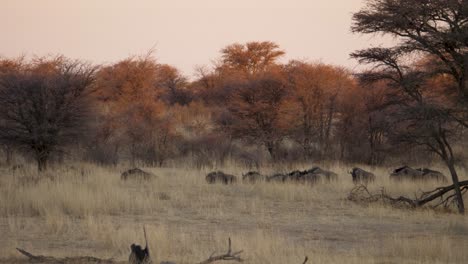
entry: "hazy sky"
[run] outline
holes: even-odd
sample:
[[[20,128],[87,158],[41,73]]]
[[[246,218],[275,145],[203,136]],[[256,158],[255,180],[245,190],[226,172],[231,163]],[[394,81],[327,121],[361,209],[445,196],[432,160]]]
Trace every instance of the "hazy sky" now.
[[[291,59],[305,59],[343,65],[351,68],[355,67],[356,62],[349,59],[349,53],[353,50],[366,47],[371,43],[379,43],[379,39],[373,40],[367,36],[354,35],[350,33],[351,15],[363,6],[364,0],[192,0],[25,0],[0,0],[0,56],[63,54],[69,57],[83,59],[97,63],[108,63],[117,61],[131,55],[143,54],[154,46],[159,62],[174,65],[188,75],[193,74],[194,65],[210,65],[212,60],[218,58],[220,49],[233,42],[262,41],[267,40],[277,42],[286,52],[285,61]]]

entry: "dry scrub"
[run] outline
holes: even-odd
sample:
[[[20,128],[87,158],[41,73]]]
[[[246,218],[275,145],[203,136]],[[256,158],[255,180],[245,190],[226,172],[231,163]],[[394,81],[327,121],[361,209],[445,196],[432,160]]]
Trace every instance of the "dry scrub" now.
[[[79,164],[72,168],[61,167],[50,171],[39,179],[30,168],[14,172],[4,169],[0,174],[0,233],[4,239],[0,241],[0,255],[7,263],[18,256],[15,247],[24,248],[34,253],[61,257],[77,255],[87,255],[124,261],[128,256],[130,243],[143,243],[142,226],[146,226],[152,254],[157,263],[162,260],[171,260],[180,263],[194,263],[204,260],[217,248],[221,253],[225,250],[227,236],[232,238],[234,248],[244,249],[243,257],[247,263],[302,263],[305,255],[309,256],[310,263],[398,263],[464,263],[468,257],[468,221],[466,217],[423,209],[414,211],[399,210],[380,204],[365,206],[357,205],[346,200],[346,196],[354,186],[347,167],[341,166],[328,167],[339,174],[339,181],[335,184],[320,184],[313,187],[293,184],[260,183],[253,185],[239,183],[231,186],[206,184],[204,177],[209,170],[175,169],[144,169],[156,174],[157,178],[145,184],[137,182],[124,182],[120,180],[120,173],[124,169],[112,169],[83,164]],[[438,183],[393,183],[388,178],[388,169],[375,169],[376,181],[368,186],[372,191],[384,186],[388,194],[411,196],[421,190],[433,189]],[[234,166],[223,168],[225,172],[240,176],[245,170]],[[291,168],[264,168],[261,172],[268,173]],[[308,166],[293,167],[302,170]]]

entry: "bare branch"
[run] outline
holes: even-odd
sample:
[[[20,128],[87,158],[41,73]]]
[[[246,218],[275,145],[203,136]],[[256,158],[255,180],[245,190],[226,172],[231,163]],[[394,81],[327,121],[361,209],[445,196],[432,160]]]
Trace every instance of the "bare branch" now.
[[[25,250],[18,248],[16,248],[20,253],[29,258],[30,261],[36,263],[100,263],[107,264],[116,263],[114,260],[110,259],[101,259],[94,257],[86,256],[74,257],[58,258],[50,256],[34,255],[30,253]]]
[[[383,188],[380,193],[372,193],[363,185],[359,185],[352,189],[348,197],[349,200],[360,203],[366,203],[368,204],[377,202],[388,203],[394,206],[399,207],[404,206],[412,208],[417,208],[422,207],[427,204],[435,200],[440,198],[441,201],[430,207],[435,208],[441,205],[444,205],[444,208],[448,208],[455,200],[457,194],[452,194],[444,198],[444,195],[451,191],[455,189],[454,185],[451,185],[443,187],[439,187],[431,191],[423,192],[418,196],[413,199],[403,196],[395,198],[387,194]],[[463,194],[468,191],[468,181],[463,181],[459,183]]]
[[[245,261],[240,257],[240,254],[244,251],[242,250],[232,253],[231,243],[231,239],[229,237],[228,242],[228,249],[227,253],[220,255],[216,255],[215,257],[214,253],[207,259],[203,261],[198,263],[199,264],[206,264],[224,260],[229,261],[234,261],[241,262]]]

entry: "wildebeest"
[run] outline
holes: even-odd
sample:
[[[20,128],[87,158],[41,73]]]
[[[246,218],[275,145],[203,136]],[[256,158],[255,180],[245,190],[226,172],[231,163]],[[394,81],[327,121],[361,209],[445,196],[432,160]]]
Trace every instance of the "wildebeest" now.
[[[423,172],[422,174],[422,172],[412,168],[408,166],[404,166],[394,170],[390,175],[390,178],[394,180],[415,180],[422,179]]]
[[[121,180],[149,180],[152,178],[156,177],[156,176],[152,174],[142,170],[138,168],[134,168],[126,171],[121,174]]]
[[[251,171],[244,174],[243,173],[242,180],[245,182],[253,183],[261,181],[265,181],[266,177],[263,175],[259,173],[254,171]]]
[[[287,177],[288,177],[287,174],[276,173],[276,174],[269,176],[266,177],[266,181],[269,182],[282,182],[286,181]]]
[[[422,172],[425,179],[429,179],[438,181],[443,182],[447,182],[447,177],[442,173],[438,171],[433,170],[426,168],[419,168],[417,170]]]
[[[391,179],[400,181],[401,180],[429,180],[446,181],[446,178],[442,173],[435,171],[427,169],[415,169],[408,166],[404,166],[394,170],[390,175]]]
[[[330,181],[335,181],[338,179],[338,175],[335,173],[330,171],[324,170],[319,167],[313,167],[313,168],[308,170],[309,173],[312,173],[317,175],[321,175],[325,180]]]
[[[295,182],[293,181],[298,181],[301,176],[302,171],[296,171],[298,170],[287,173],[277,173],[273,175],[267,177],[266,180],[269,182],[283,182],[290,181]]]
[[[223,173],[225,172],[219,171],[215,171],[217,172],[212,172],[206,175],[205,179],[209,184],[220,183],[227,184],[231,184],[237,181],[237,180],[236,176],[228,174]]]
[[[314,184],[320,181],[329,181],[337,179],[337,174],[329,171],[323,170],[318,167],[314,167],[314,168],[307,170],[302,171],[296,170],[286,174],[275,174],[266,178],[268,182],[294,182]]]
[[[375,175],[372,173],[364,170],[360,168],[354,167],[350,173],[352,176],[353,182],[356,183],[366,183],[373,182],[375,179]]]

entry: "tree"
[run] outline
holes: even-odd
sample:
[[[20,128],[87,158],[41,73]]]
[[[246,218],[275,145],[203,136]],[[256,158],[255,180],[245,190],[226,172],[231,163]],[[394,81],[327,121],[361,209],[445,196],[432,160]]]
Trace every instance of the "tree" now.
[[[308,63],[299,61],[292,61],[284,68],[287,73],[289,97],[289,116],[284,118],[295,121],[291,126],[293,138],[302,146],[306,157],[311,157],[313,148],[318,146],[319,150],[322,155],[329,150],[332,133],[333,123],[337,116],[338,105],[337,107],[339,93],[347,89],[352,89],[354,82],[350,75],[343,69],[329,65]]]
[[[158,65],[156,75],[156,83],[155,85],[163,90],[162,98],[167,104],[172,105],[176,104],[183,105],[187,105],[191,102],[192,98],[192,93],[188,89],[187,85],[188,85],[187,79],[175,68],[166,64]]]
[[[23,64],[13,71],[0,75],[0,141],[34,152],[39,172],[45,169],[52,153],[62,151],[66,145],[75,143],[77,139],[83,137],[90,110],[89,95],[92,90],[92,86],[94,79],[95,68],[78,61],[73,61],[60,56],[55,58],[44,58],[36,60],[29,64]]]
[[[285,129],[281,127],[281,117],[280,112],[286,93],[285,81],[280,71],[271,71],[260,75],[244,84],[240,85],[234,92],[228,104],[228,115],[221,118],[218,122],[223,127],[235,138],[239,138],[265,147],[273,159],[276,159],[276,152],[279,144],[285,136]]]
[[[278,58],[285,54],[283,50],[279,50],[279,46],[275,43],[267,41],[262,42],[250,42],[243,44],[236,43],[228,46],[221,50],[222,56],[221,62],[222,60],[221,68],[227,70],[225,69],[240,71],[248,75],[253,75],[266,70],[271,66],[275,64]]]
[[[134,167],[138,158],[160,164],[164,161],[168,140],[174,132],[168,115],[167,106],[163,99],[167,91],[164,80],[169,79],[160,77],[169,75],[164,72],[169,69],[172,73],[173,68],[168,68],[157,63],[150,53],[145,56],[125,59],[113,65],[102,68],[97,75],[98,98],[101,103],[102,116],[103,120],[102,130],[111,131],[111,135],[103,133],[108,139],[113,138],[116,145],[125,144],[130,155],[130,162]]]
[[[438,60],[433,60],[433,73],[445,74],[451,77],[455,84],[449,88],[457,95],[457,102],[468,112],[468,87],[467,83],[468,69],[468,2],[463,0],[368,0],[365,8],[353,15],[352,31],[357,33],[370,34],[386,34],[398,39],[400,43],[391,49],[375,49],[374,52],[381,52],[380,57],[386,53],[420,54],[428,55]],[[466,127],[468,127],[466,119],[460,119],[459,122]],[[464,118],[468,117],[465,111]],[[393,67],[390,62],[389,66]],[[460,117],[452,117],[457,119]]]
[[[25,62],[23,57],[18,57],[20,58],[12,59],[1,59],[0,62],[0,77],[9,74],[13,74],[16,72],[20,71],[24,66]],[[12,159],[13,158],[14,146],[11,142],[3,142],[2,145],[3,152],[5,153],[5,162],[7,166],[11,165]]]
[[[387,87],[393,91],[389,100],[399,107],[394,108],[396,138],[400,141],[409,142],[426,147],[440,156],[450,170],[455,189],[459,212],[463,214],[465,209],[455,166],[455,154],[452,147],[453,139],[457,136],[459,127],[468,127],[468,89],[466,84],[468,69],[467,51],[468,37],[468,2],[459,0],[370,0],[364,9],[354,14],[352,30],[357,33],[372,34],[378,33],[391,35],[399,40],[398,44],[389,48],[370,48],[353,53],[352,57],[357,58],[362,63],[369,63],[377,65],[374,71],[362,75],[363,79],[370,81],[386,79],[391,84]],[[428,91],[431,87],[427,85],[428,80],[439,75],[448,75],[452,80],[451,84],[445,87],[445,94],[438,94],[442,99],[434,100]],[[407,62],[415,55],[424,55],[434,58],[433,63],[422,68]]]

